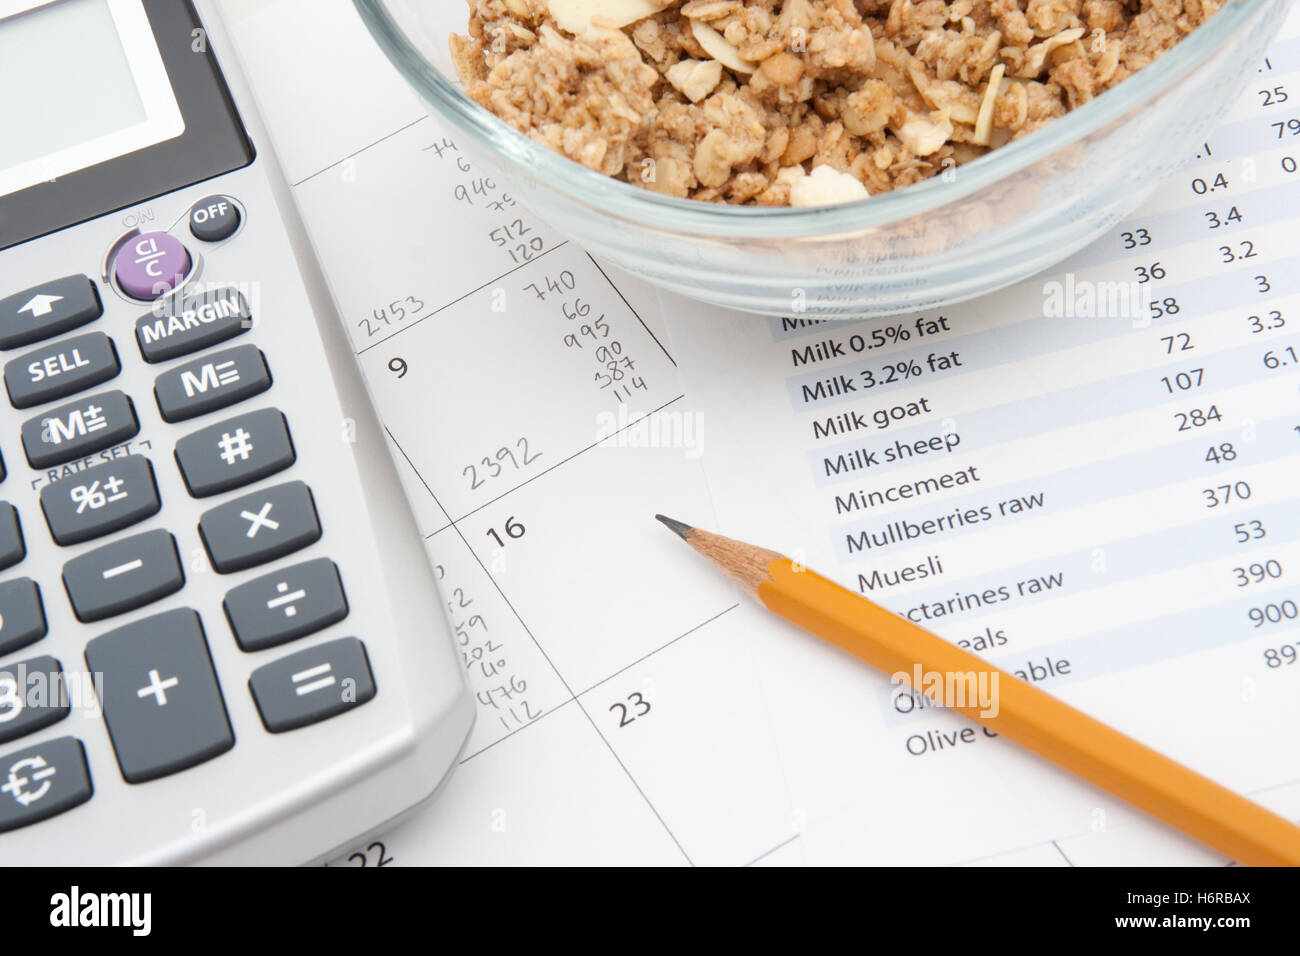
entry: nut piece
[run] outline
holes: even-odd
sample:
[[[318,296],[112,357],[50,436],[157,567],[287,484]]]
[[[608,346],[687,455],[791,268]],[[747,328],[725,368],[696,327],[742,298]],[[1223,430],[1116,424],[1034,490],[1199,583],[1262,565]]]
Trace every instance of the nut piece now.
[[[869,198],[869,193],[865,186],[851,174],[839,171],[828,165],[819,165],[807,176],[789,176],[791,205],[795,207],[829,205]],[[783,178],[786,171],[782,170],[778,177]]]
[[[660,12],[669,4],[670,0],[546,0],[551,16],[559,27],[569,33],[576,35],[585,31],[593,17],[599,17],[612,22],[614,26],[620,28]]]
[[[697,42],[713,58],[737,73],[752,74],[756,68],[756,64],[740,57],[738,50],[731,44],[714,28],[697,20],[690,20],[691,28]]]
[[[912,113],[905,123],[894,130],[898,138],[918,157],[928,156],[942,148],[955,131],[946,111],[933,111],[928,118]]]
[[[689,59],[684,59],[673,65],[664,74],[667,80],[693,103],[698,103],[711,93],[722,79],[723,65],[715,60],[704,61]]]

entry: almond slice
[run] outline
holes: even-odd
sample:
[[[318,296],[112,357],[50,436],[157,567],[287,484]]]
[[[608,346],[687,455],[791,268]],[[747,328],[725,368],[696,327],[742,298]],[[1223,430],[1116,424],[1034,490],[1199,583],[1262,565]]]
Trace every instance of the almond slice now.
[[[610,21],[617,27],[623,27],[660,12],[669,4],[670,0],[547,0],[547,6],[551,16],[560,28],[571,34],[578,35],[585,31],[594,16]]]
[[[996,103],[1000,90],[1002,78],[1005,74],[1005,65],[999,62],[991,70],[986,91],[980,107],[974,131],[973,142],[980,145],[989,145],[992,131],[992,124]]]
[[[752,75],[758,65],[739,56],[738,50],[733,46],[715,28],[696,20],[691,20],[691,28],[696,40],[710,56],[735,72]]]

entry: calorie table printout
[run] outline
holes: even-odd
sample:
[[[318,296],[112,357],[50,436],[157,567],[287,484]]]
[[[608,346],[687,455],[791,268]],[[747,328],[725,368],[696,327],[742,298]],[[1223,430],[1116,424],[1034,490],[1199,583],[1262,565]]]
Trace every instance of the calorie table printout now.
[[[721,532],[782,552],[1293,819],[1300,815],[1300,419],[1300,15],[1295,15],[1235,109],[1190,162],[1146,207],[1061,267],[997,295],[936,311],[858,323],[758,318],[664,298],[663,310],[693,405],[708,424],[704,460]],[[792,800],[811,814],[799,846],[816,860],[918,859],[947,844],[954,861],[997,839],[1024,846],[1016,861],[1213,862],[1215,857],[1079,783],[883,679],[854,671],[831,649],[824,651],[820,676],[807,672],[808,649],[792,638],[789,653],[820,700],[772,700]]]
[[[782,864],[809,862],[1223,862],[997,740],[967,741],[962,720],[919,707],[905,715],[884,680],[753,608],[650,518],[659,511],[731,531],[767,532],[766,545],[795,544],[843,581],[856,580],[829,543],[842,519],[826,515],[807,463],[819,447],[797,435],[802,413],[790,403],[789,346],[817,343],[819,331],[727,316],[663,296],[669,313],[694,309],[699,323],[674,322],[670,344],[653,290],[594,261],[531,214],[435,124],[370,41],[349,3],[225,0],[223,8],[388,433],[441,585],[480,714],[462,763],[437,801],[402,826],[337,861],[341,865],[541,863]],[[1139,628],[1106,646],[1114,684],[1090,698],[1092,683],[1059,675],[1061,694],[1276,807],[1299,793],[1300,765],[1278,727],[1295,726],[1297,707],[1264,661],[1221,670],[1158,650],[1173,640]],[[1295,525],[1286,521],[1281,413],[1295,404],[1285,367],[1273,374],[1233,364],[1214,381],[1221,421],[1198,427],[1242,456],[1220,474],[1252,484],[1250,520],[1266,521],[1273,550],[1224,551],[1218,565],[1288,563]],[[1168,554],[1153,526],[1169,486],[1156,504],[1133,508],[1128,535],[1096,535],[1106,552],[1109,613],[1047,615],[1051,626],[990,619],[1028,659],[1077,657],[1070,636],[1159,613],[1173,584],[1133,568]],[[958,433],[982,413],[989,431],[933,461],[993,447],[993,461],[958,462],[1000,490],[1011,467],[1021,496],[1064,493],[1044,482],[1046,468],[1008,447],[1020,411],[974,408],[950,395],[934,434]],[[1032,545],[999,536],[972,558],[958,553],[959,537],[933,545],[948,581],[1075,572],[1029,555],[1067,530],[1054,497],[1025,518]],[[1016,369],[1046,390],[1061,373],[1040,361],[1092,326],[1061,320],[1051,331],[997,339],[1000,347],[1028,350]],[[1286,225],[1278,197],[1256,212],[1258,261],[1275,263]],[[1284,578],[1267,571],[1239,597],[1282,608]],[[1228,335],[1188,322],[1199,356],[1228,352]],[[981,320],[965,305],[935,337],[953,346]],[[1132,454],[1166,443],[1135,421],[1119,423]],[[1075,374],[1117,360],[1099,334]],[[1067,477],[1071,490],[1113,480],[1105,470]],[[1177,259],[1160,246],[1166,286],[1177,297]],[[1221,644],[1280,636],[1286,626],[1271,623]],[[909,359],[918,342],[895,339],[877,354]],[[1089,440],[1117,455],[1114,419]],[[1284,346],[1272,329],[1236,344]],[[1132,349],[1132,372],[1164,364]],[[912,737],[935,741],[928,754],[906,755]],[[1213,573],[1202,567],[1194,592],[1208,598]],[[1096,273],[1117,274],[1128,266],[1100,256]],[[1260,164],[1258,189],[1286,186]],[[1258,423],[1248,442],[1241,417],[1248,403]],[[1065,418],[1041,426],[1058,437],[1071,430]],[[1159,687],[1139,675],[1159,658]],[[1094,400],[1112,401],[1113,375]],[[995,314],[1021,309],[1012,293]],[[1130,495],[1148,466],[1134,463]],[[676,363],[694,375],[687,395]],[[788,532],[779,518],[803,512]],[[1125,550],[1146,531],[1142,552]],[[1229,413],[1225,397],[1246,395]]]

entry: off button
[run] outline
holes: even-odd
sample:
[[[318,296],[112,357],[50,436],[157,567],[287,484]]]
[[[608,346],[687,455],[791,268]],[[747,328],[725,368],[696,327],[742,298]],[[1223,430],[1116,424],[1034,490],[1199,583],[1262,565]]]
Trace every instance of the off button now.
[[[240,212],[229,196],[213,195],[200,200],[191,207],[189,219],[190,230],[194,237],[204,242],[217,242],[225,239],[235,232],[241,221]]]

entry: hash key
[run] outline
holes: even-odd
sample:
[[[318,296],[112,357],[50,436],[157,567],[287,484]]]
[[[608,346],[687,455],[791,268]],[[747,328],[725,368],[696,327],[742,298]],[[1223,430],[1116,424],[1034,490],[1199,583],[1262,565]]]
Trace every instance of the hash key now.
[[[244,414],[205,428],[179,440],[175,447],[175,456],[189,493],[194,497],[207,497],[245,485],[288,468],[297,458],[284,416],[279,410],[272,408]]]
[[[46,485],[40,492],[40,504],[53,539],[59,546],[67,546],[111,533],[148,518],[159,511],[160,503],[151,463],[145,456],[130,455],[81,470],[71,476]]]

